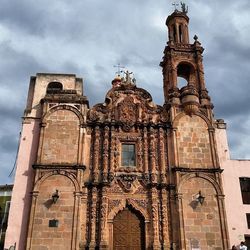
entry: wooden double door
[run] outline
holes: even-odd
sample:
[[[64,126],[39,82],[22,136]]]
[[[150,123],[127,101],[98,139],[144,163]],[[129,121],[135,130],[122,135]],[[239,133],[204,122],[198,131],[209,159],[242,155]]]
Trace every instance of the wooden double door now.
[[[114,220],[113,229],[113,249],[116,250],[144,250],[145,248],[145,223],[143,217],[138,213],[131,208],[128,207],[123,210],[119,212],[116,216]]]

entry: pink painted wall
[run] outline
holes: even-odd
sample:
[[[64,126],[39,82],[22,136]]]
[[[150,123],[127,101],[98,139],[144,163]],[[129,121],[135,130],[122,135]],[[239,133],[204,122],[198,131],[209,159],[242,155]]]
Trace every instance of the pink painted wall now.
[[[31,197],[30,193],[33,187],[33,171],[32,166],[35,162],[36,158],[38,143],[40,126],[39,125],[39,120],[29,118],[24,121],[23,125],[17,162],[15,179],[10,208],[8,225],[6,234],[5,243],[5,248],[9,249],[8,248],[16,243],[16,250],[25,250],[28,225],[28,220],[31,202]]]
[[[242,177],[250,177],[250,160],[231,160],[230,157],[227,139],[226,130],[224,129],[216,129],[216,137],[220,163],[222,169],[224,169],[222,176],[223,178],[223,185],[225,197],[225,202],[227,218],[229,235],[231,245],[236,245],[240,243],[240,241],[244,241],[244,234],[250,234],[250,229],[248,229],[247,224],[246,213],[250,213],[250,204],[248,205],[243,204],[242,199],[239,178]]]

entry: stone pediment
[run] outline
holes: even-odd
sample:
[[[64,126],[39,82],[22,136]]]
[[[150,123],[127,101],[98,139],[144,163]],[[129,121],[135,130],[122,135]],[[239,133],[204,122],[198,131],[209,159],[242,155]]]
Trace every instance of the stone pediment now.
[[[168,116],[164,111],[163,107],[153,103],[151,95],[145,90],[141,88],[137,88],[135,85],[129,84],[123,84],[113,87],[107,94],[104,103],[97,104],[89,110],[88,115],[88,121],[91,122],[109,123],[109,122],[122,124],[125,130],[136,124],[144,123],[156,124],[167,121]]]

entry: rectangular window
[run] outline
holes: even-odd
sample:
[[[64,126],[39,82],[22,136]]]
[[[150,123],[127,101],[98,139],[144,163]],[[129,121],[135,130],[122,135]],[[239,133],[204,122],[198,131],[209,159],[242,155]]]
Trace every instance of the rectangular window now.
[[[135,144],[122,144],[122,155],[121,162],[122,166],[130,167],[134,167],[136,166],[135,157]]]
[[[243,204],[250,204],[250,178],[245,177],[241,177],[240,180],[240,185],[241,189],[242,197]]]
[[[248,229],[250,229],[250,213],[247,213],[246,215],[247,221]]]

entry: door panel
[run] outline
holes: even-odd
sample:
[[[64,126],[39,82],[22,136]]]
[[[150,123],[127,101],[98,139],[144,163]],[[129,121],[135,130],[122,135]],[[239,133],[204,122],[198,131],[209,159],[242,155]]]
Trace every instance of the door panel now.
[[[114,250],[140,250],[144,249],[145,236],[144,223],[143,219],[140,215],[133,211],[128,208],[125,208],[124,210],[118,213],[114,220],[113,229],[114,235],[113,239],[114,239],[113,247],[114,245]]]

